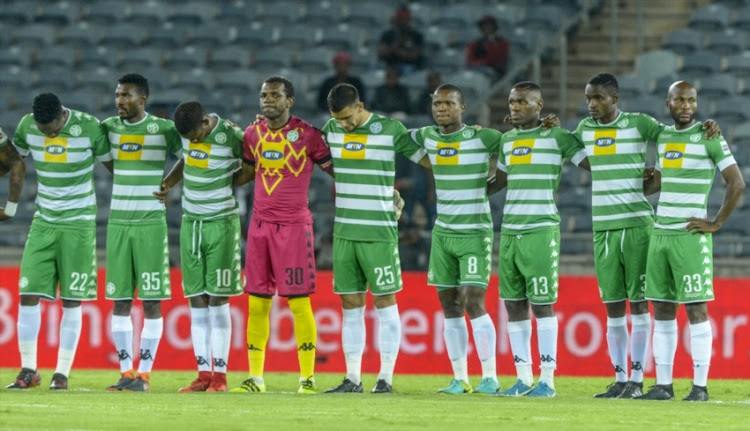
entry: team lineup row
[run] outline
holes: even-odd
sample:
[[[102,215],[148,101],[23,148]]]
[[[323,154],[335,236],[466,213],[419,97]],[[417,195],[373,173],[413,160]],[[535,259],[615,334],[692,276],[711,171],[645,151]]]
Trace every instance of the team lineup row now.
[[[231,329],[228,297],[242,294],[239,211],[231,189],[255,179],[254,204],[248,233],[244,292],[249,293],[247,335],[249,376],[235,392],[266,392],[263,373],[272,295],[287,296],[293,316],[300,369],[299,394],[318,393],[314,377],[316,330],[309,295],[316,291],[312,220],[306,199],[314,163],[334,178],[336,187],[333,260],[334,290],[341,297],[343,313],[342,340],[347,372],[342,384],[325,392],[363,392],[360,371],[365,339],[364,311],[366,290],[371,290],[377,313],[381,368],[373,393],[390,393],[402,330],[395,293],[403,289],[397,243],[397,222],[403,202],[393,188],[396,152],[434,171],[438,214],[433,231],[427,284],[435,286],[445,317],[444,341],[455,375],[441,393],[479,393],[509,396],[554,397],[558,325],[553,306],[557,298],[560,222],[554,198],[565,158],[592,173],[592,208],[596,275],[607,314],[607,341],[616,379],[599,398],[672,399],[672,365],[677,343],[676,309],[683,302],[688,311],[695,376],[688,400],[706,401],[712,335],[705,302],[712,300],[712,234],[728,219],[744,189],[743,178],[715,122],[696,122],[697,91],[683,80],[671,85],[666,101],[675,124],[668,127],[643,114],[620,112],[617,78],[604,72],[591,78],[585,89],[590,115],[572,132],[556,127],[554,119],[541,121],[542,91],[534,82],[517,82],[509,94],[511,131],[506,133],[463,124],[464,101],[460,88],[444,83],[433,92],[432,113],[436,125],[408,131],[400,122],[368,111],[351,84],[336,85],[327,96],[331,118],[320,131],[292,114],[294,86],[279,75],[266,79],[259,94],[262,117],[243,130],[192,101],[177,106],[173,121],[147,114],[148,80],[137,73],[121,76],[114,94],[118,115],[101,122],[85,113],[65,108],[54,93],[37,95],[32,112],[21,120],[12,141],[0,138],[0,173],[11,172],[9,199],[0,219],[13,217],[25,175],[21,156],[33,155],[39,183],[35,214],[21,264],[18,334],[22,371],[7,388],[24,389],[39,385],[36,345],[40,326],[40,299],[61,298],[63,306],[57,366],[50,389],[65,389],[81,330],[81,301],[96,299],[94,159],[101,161],[114,177],[106,246],[106,297],[114,301],[112,333],[119,358],[121,377],[108,391],[149,391],[151,371],[163,328],[160,301],[171,297],[164,201],[169,190],[183,180],[180,240],[184,294],[190,301],[191,334],[199,375],[179,392],[227,391],[226,373]],[[500,293],[509,314],[508,333],[519,379],[509,388],[501,391],[496,374],[496,329],[483,304],[491,272],[493,234],[488,195],[507,187],[500,243]],[[134,298],[142,299],[145,315],[138,368],[133,367],[131,306]],[[653,303],[655,317],[653,345],[658,384],[643,393],[643,369],[652,325],[647,300]],[[712,220],[706,213],[706,201],[717,167],[728,184],[723,206]],[[483,374],[476,388],[469,384],[467,364],[468,314]],[[534,384],[530,345],[532,309],[536,321],[542,374]],[[656,142],[659,158],[656,168],[645,167],[647,141]],[[178,155],[177,165],[164,177],[167,151]],[[661,191],[655,215],[645,195]],[[491,155],[498,154],[497,173],[489,179]],[[630,303],[632,334],[627,329],[626,302]]]

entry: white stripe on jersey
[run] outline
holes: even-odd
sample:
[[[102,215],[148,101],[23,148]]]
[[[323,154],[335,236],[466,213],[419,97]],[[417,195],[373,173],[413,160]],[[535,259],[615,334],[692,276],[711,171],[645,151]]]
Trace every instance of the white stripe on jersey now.
[[[95,195],[92,193],[91,195],[75,199],[65,200],[57,200],[47,199],[41,196],[37,196],[37,204],[43,208],[54,211],[70,210],[75,209],[82,209],[87,207],[96,205]]]
[[[110,206],[110,210],[127,211],[165,211],[165,205],[161,203],[155,198],[148,200],[138,200],[126,199],[128,200],[119,199],[113,196]]]
[[[233,208],[236,204],[234,197],[232,197],[224,201],[209,204],[207,203],[194,204],[186,200],[186,197],[183,193],[182,205],[185,212],[196,215],[216,213],[216,212],[225,211]],[[231,211],[221,215],[224,216],[235,213]]]
[[[448,229],[453,230],[458,230],[481,229],[492,229],[492,223],[466,224],[447,224],[439,220],[435,221],[435,225]]]
[[[465,153],[459,152],[457,164],[460,165],[483,164],[489,161],[489,154],[485,152],[486,153]],[[439,160],[443,159],[447,159],[447,157],[438,156],[436,153],[431,153],[430,156],[431,163],[434,165],[440,165]]]
[[[394,175],[393,171],[388,171],[369,169],[366,170],[362,169],[343,168],[339,168],[334,171],[339,174],[373,175],[382,176],[389,176]]]
[[[219,180],[232,176],[234,172],[228,172],[220,176],[212,177],[199,177],[187,174],[187,173],[183,174],[184,180],[199,183],[212,183]]]
[[[736,161],[733,156],[729,156],[731,157],[726,158],[719,162],[717,166],[720,171],[722,171],[729,167],[729,166],[737,164],[736,163]]]
[[[641,154],[645,153],[646,149],[646,144],[642,142],[624,143],[616,142],[616,155],[633,154]],[[595,145],[587,145],[586,148],[587,154],[590,156],[595,156],[594,151]]]
[[[637,212],[633,212],[617,214],[593,216],[592,221],[604,221],[617,220],[638,217],[647,216],[651,216],[653,215],[651,211],[641,211]]]
[[[50,217],[43,214],[38,211],[34,213],[36,218],[37,215],[46,221],[55,222],[69,221],[86,220],[95,220],[96,216],[94,215],[81,215],[70,217]]]
[[[508,189],[506,196],[506,201],[529,200],[554,201],[553,190],[549,189]]]
[[[92,151],[77,152],[73,152],[67,151],[66,162],[64,162],[70,164],[83,162],[92,157]],[[32,156],[35,161],[41,163],[45,162],[45,152],[42,150],[31,149]]]
[[[696,159],[687,158],[683,158],[681,168],[672,168],[675,169],[687,169],[706,170],[713,171],[715,168],[715,164],[710,158]],[[670,167],[665,167],[662,162],[662,173]]]
[[[90,152],[92,146],[90,137],[81,137],[77,138],[73,137],[62,138],[66,140],[66,147],[69,149],[81,149],[90,150],[82,152],[83,153]],[[36,150],[43,151],[46,136],[31,135],[27,135],[27,142],[30,147],[32,146],[37,147]]]
[[[163,174],[163,170],[146,170],[148,169],[140,170],[132,170],[114,169],[114,176],[157,176],[161,177]]]
[[[562,162],[562,158],[561,154],[546,153],[532,152],[531,159],[531,165],[540,164],[560,166]],[[508,159],[512,156],[508,155],[506,156]]]
[[[539,223],[521,224],[503,223],[501,224],[502,228],[517,230],[522,230],[536,228],[546,226],[556,226],[560,224],[557,222],[543,222]]]
[[[469,139],[464,141],[460,141],[460,147],[459,151],[470,150],[479,150],[486,154],[486,147],[483,143],[481,139],[475,139]],[[432,150],[436,150],[437,148],[438,141],[429,138],[425,138],[424,143],[424,147]]]
[[[143,149],[141,153],[140,161],[164,161],[166,158],[166,152],[167,151],[163,150]],[[117,158],[114,154],[112,158]]]
[[[591,168],[592,172],[595,171],[601,171],[624,170],[641,170],[645,168],[645,165],[640,163],[636,164],[630,163],[624,164],[608,164],[596,165],[592,164]]]
[[[393,200],[384,200],[362,199],[341,197],[337,197],[335,204],[336,208],[360,210],[376,211],[393,212]]]
[[[704,220],[707,216],[707,210],[703,208],[696,208],[674,207],[670,206],[660,205],[657,209],[657,216],[662,217],[681,218],[686,219],[691,217],[704,218]]]
[[[594,195],[592,199],[592,206],[597,207],[616,205],[630,204],[642,202],[646,202],[646,199],[642,192],[641,193],[635,192],[629,192],[627,193],[615,193],[600,195]]]
[[[682,223],[671,224],[665,225],[667,224],[654,223],[654,228],[660,229],[671,230],[684,230],[688,223],[686,222],[680,222]]]
[[[508,177],[508,181],[527,180],[555,180],[559,177],[555,174],[509,174]]]
[[[393,162],[395,155],[393,149],[386,149],[374,148],[366,147],[365,149],[361,150],[366,152],[364,160],[375,160],[380,161]],[[342,159],[342,152],[343,148],[339,146],[332,146],[330,149],[334,159]]]
[[[446,204],[438,202],[437,205],[437,210],[438,214],[447,216],[460,215],[485,214],[490,214],[490,209],[489,202],[477,203],[470,204],[466,203],[460,203]]]
[[[54,186],[50,187],[38,181],[38,194],[46,195],[54,199],[59,198],[63,198],[68,196],[79,195],[91,192],[92,188],[92,184],[89,182],[72,186],[60,187]]]
[[[704,157],[708,156],[705,145],[699,144],[692,144],[688,143],[684,144],[678,143],[675,145],[685,145],[684,154],[688,155],[700,156]],[[658,147],[658,152],[661,154],[665,153],[668,143],[661,143]]]
[[[187,187],[183,187],[183,192],[184,196],[193,201],[200,201],[217,199],[226,198],[233,196],[233,193],[231,187],[224,187],[216,189],[206,190],[194,190]]]
[[[157,198],[153,197],[153,193],[160,190],[160,186],[153,186],[151,185],[145,186],[125,185],[117,184],[113,184],[112,195],[127,196],[150,197],[156,200]]]
[[[590,130],[584,130],[582,134],[582,140],[585,142],[595,141],[595,133],[600,130],[615,130],[615,139],[642,139],[642,135],[640,133],[637,128],[615,129],[607,129],[606,127],[602,127],[602,128]]]
[[[378,221],[372,220],[356,219],[339,217],[335,217],[334,222],[336,223],[340,223],[357,225],[378,226],[382,226],[393,227],[397,226],[397,221]]]
[[[694,179],[682,178],[666,177],[662,177],[661,182],[664,183],[669,183],[692,184],[708,184],[713,180],[709,179]]]
[[[689,193],[667,192],[662,191],[659,198],[659,204],[665,203],[674,204],[686,204],[702,206],[704,204],[707,197],[705,194],[697,193]]]
[[[436,191],[438,200],[447,201],[457,201],[480,200],[484,200],[486,195],[486,188],[474,188],[476,189],[444,190],[439,189]]]
[[[507,203],[504,208],[504,214],[519,215],[554,215],[558,213],[556,206],[553,204],[523,204]]]
[[[37,177],[58,178],[70,178],[79,176],[84,175],[94,170],[93,164],[81,170],[71,172],[52,172],[37,170]]]
[[[336,184],[336,195],[342,194],[374,196],[386,198],[393,198],[393,187],[384,185],[375,185],[357,184],[338,182]]]
[[[639,190],[643,190],[643,178],[629,178],[613,180],[599,180],[592,183],[592,192],[606,192],[632,189]]]
[[[486,179],[487,175],[483,173],[479,173],[475,174],[461,174],[457,175],[447,174],[435,174],[434,177],[435,180],[469,180],[482,178]]]

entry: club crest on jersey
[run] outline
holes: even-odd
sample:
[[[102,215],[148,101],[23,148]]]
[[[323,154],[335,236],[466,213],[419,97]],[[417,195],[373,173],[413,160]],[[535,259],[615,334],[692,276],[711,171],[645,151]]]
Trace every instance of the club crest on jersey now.
[[[215,141],[220,144],[222,144],[226,143],[227,139],[227,137],[225,133],[221,132],[215,136]]]
[[[626,126],[629,124],[629,120],[626,118],[621,120],[617,123],[617,126],[620,128],[628,127]]]
[[[146,128],[146,129],[149,133],[154,134],[158,132],[159,131],[159,127],[158,124],[154,123],[149,123]]]
[[[296,142],[299,138],[299,133],[296,131],[298,130],[292,130],[287,133],[286,137],[289,142]]]
[[[532,151],[533,150],[529,147],[524,146],[520,146],[512,149],[511,154],[514,156],[524,156],[529,155]]]
[[[76,137],[81,135],[82,131],[82,128],[78,125],[73,125],[69,130],[69,132],[71,135]]]
[[[143,148],[141,144],[137,143],[122,143],[118,146],[121,151],[131,153],[140,151]]]
[[[608,147],[615,144],[616,142],[617,141],[613,138],[609,137],[603,137],[595,140],[595,145],[599,147]]]
[[[466,139],[470,138],[474,135],[475,131],[472,129],[467,129],[462,132],[462,136]]]
[[[665,159],[670,160],[675,160],[679,159],[683,157],[683,153],[679,151],[667,151],[665,154]]]
[[[283,157],[283,153],[279,151],[273,150],[267,150],[262,152],[262,156],[264,159],[273,160],[279,160]]]
[[[702,136],[702,134],[698,133],[694,133],[696,134],[691,134],[690,139],[691,142],[697,142],[701,140]]]
[[[382,130],[382,124],[378,122],[374,123],[372,123],[369,127],[370,132],[374,134],[380,133]]]

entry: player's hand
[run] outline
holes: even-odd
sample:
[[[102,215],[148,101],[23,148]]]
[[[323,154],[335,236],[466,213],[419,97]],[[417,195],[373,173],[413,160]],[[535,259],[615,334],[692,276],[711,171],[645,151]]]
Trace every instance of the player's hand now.
[[[6,215],[4,209],[5,208],[0,207],[0,221],[3,221],[11,219],[11,216]]]
[[[479,124],[474,124],[473,127],[477,129],[478,130],[484,129],[483,128],[483,126]]]
[[[503,120],[503,123],[508,124],[512,124],[512,122],[510,114],[509,114],[505,116]]]
[[[172,187],[168,187],[164,182],[160,186],[160,191],[152,193],[154,194],[152,195],[162,203],[166,203],[166,199],[168,194]]]
[[[714,120],[710,119],[703,122],[702,128],[705,132],[707,139],[712,139],[721,136],[721,131],[717,123]]]
[[[541,126],[542,129],[545,130],[549,129],[553,127],[560,127],[561,123],[559,119],[556,115],[557,114],[549,114],[549,115],[542,119]]]
[[[398,190],[394,189],[393,194],[393,201],[394,215],[397,222],[400,218],[405,204],[405,201],[402,199]]]
[[[653,167],[647,167],[644,172],[643,178],[644,182],[646,182],[650,180],[654,177],[655,172],[655,168]]]
[[[712,233],[718,231],[720,227],[719,223],[705,219],[692,217],[687,219],[688,223],[684,230],[691,232],[692,234],[705,233]]]
[[[250,125],[250,126],[259,124],[259,123],[265,119],[265,117],[261,114],[256,114],[256,118],[255,119]]]

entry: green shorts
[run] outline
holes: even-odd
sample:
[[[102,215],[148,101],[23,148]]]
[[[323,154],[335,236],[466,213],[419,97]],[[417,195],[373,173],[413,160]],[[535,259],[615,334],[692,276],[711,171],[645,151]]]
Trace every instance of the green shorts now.
[[[183,219],[180,230],[180,251],[184,297],[190,297],[205,294],[213,296],[235,296],[243,293],[240,241],[240,224],[238,214],[227,218],[207,221],[195,221]]]
[[[55,300],[57,296],[57,287],[60,286],[60,299],[83,301],[95,300],[97,296],[96,230],[93,223],[85,228],[74,228],[62,227],[35,217],[32,223],[22,257],[19,285],[19,295],[36,295],[49,300]]]
[[[527,300],[532,304],[541,305],[555,304],[558,294],[558,275],[560,240],[560,231],[543,232],[520,234],[502,234],[500,242],[499,263],[500,299],[512,301]]]
[[[713,286],[713,267],[712,234],[653,235],[649,246],[646,282],[646,299],[668,302],[687,303],[704,302],[714,300]]]
[[[342,294],[365,293],[369,287],[372,294],[376,296],[392,294],[401,290],[403,286],[398,245],[390,242],[373,242],[353,241],[345,239],[334,238],[333,251],[333,259],[334,293]]]
[[[627,299],[633,302],[640,302],[645,301],[646,277],[646,267],[649,244],[652,226],[643,226],[617,230],[601,231],[594,232],[594,246],[595,268],[601,298],[604,303],[623,301]]]
[[[167,239],[167,229],[165,220],[135,224],[116,223],[110,221],[107,227],[106,262],[107,269],[106,280],[106,298],[113,300],[127,300],[137,298],[144,300],[156,300],[169,299],[171,295],[171,283],[169,275],[169,253]]]
[[[428,284],[436,286],[439,291],[454,288],[463,285],[467,285],[481,287],[486,289],[489,282],[491,271],[491,261],[493,240],[491,234],[486,236],[448,236],[433,232],[429,263]]]

